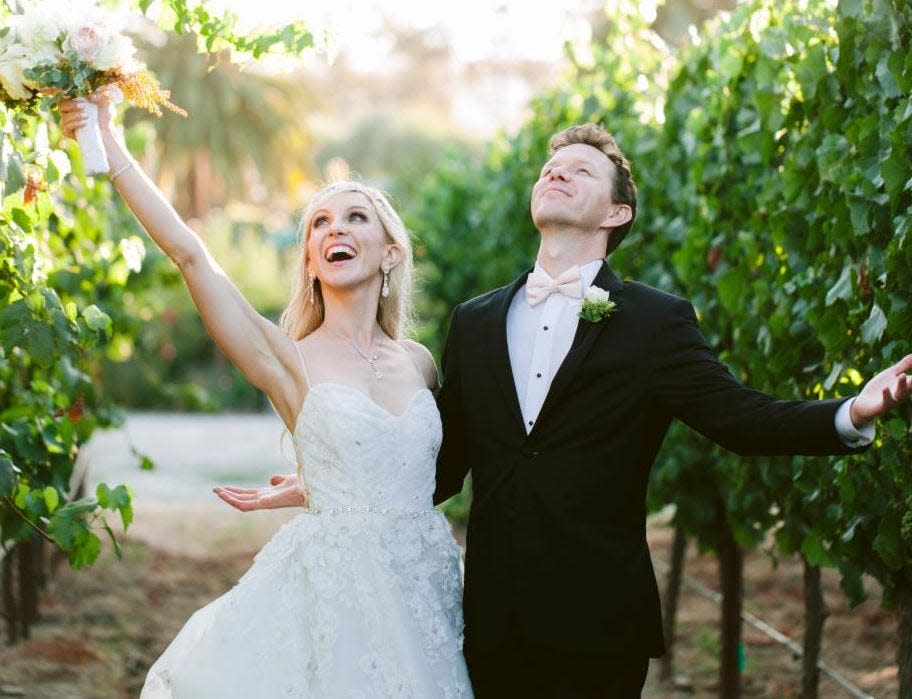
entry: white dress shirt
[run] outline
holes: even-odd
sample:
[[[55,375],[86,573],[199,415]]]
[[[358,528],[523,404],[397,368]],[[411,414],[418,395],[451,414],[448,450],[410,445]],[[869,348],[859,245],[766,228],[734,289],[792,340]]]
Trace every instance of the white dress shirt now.
[[[507,344],[516,391],[527,433],[533,429],[554,378],[571,347],[577,328],[581,299],[569,297],[560,293],[551,293],[545,301],[532,306],[527,302],[524,285],[514,296],[507,314]],[[851,420],[849,412],[851,401],[845,401],[835,415],[835,427],[844,444],[853,447],[865,446],[873,441],[875,434],[874,422],[869,422],[856,429]],[[585,295],[602,266],[604,260],[598,259],[580,266],[581,282],[581,295]],[[550,278],[537,262],[534,270]]]
[[[545,301],[533,306],[527,303],[524,286],[515,294],[507,315],[507,345],[516,389],[527,433],[531,431],[542,407],[553,379],[570,348],[577,328],[581,299],[569,297],[560,293],[551,293]],[[600,259],[580,266],[582,294],[589,288],[604,262]],[[536,262],[536,271],[550,278]]]

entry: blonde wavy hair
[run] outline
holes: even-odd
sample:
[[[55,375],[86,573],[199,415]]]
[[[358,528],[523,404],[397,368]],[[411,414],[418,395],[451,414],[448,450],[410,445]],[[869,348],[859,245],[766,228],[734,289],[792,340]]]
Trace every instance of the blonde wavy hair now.
[[[344,192],[359,192],[367,197],[377,214],[389,242],[397,245],[403,252],[399,262],[389,273],[389,296],[379,298],[377,320],[383,331],[390,337],[397,340],[403,337],[412,319],[412,296],[413,254],[410,236],[401,218],[381,191],[357,181],[341,181],[326,186],[314,195],[300,219],[300,238],[291,301],[281,314],[280,325],[293,341],[299,341],[320,327],[325,317],[325,308],[319,280],[315,279],[311,288],[307,271],[309,261],[308,247],[314,216],[324,202],[334,195]],[[304,507],[310,507],[310,497],[303,478],[303,465],[296,458],[296,471]],[[287,431],[283,430],[282,440]]]
[[[376,211],[389,242],[397,245],[402,251],[402,259],[389,273],[389,296],[379,298],[377,321],[384,332],[393,339],[401,339],[411,321],[412,303],[413,256],[410,236],[401,218],[381,191],[359,182],[349,180],[330,184],[316,193],[302,215],[300,226],[300,241],[291,301],[280,316],[280,325],[293,341],[298,341],[319,328],[325,318],[325,308],[319,279],[315,279],[311,288],[307,271],[309,261],[308,247],[314,216],[324,202],[334,195],[344,192],[357,192],[366,196]]]

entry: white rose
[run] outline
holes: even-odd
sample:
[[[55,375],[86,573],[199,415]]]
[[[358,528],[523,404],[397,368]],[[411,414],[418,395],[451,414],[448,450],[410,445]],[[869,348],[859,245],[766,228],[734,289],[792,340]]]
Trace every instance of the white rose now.
[[[59,63],[63,57],[63,54],[55,43],[45,43],[28,50],[28,65],[35,66]]]
[[[608,301],[610,296],[610,292],[594,285],[590,286],[585,295],[585,300],[594,303],[598,303]]]
[[[96,59],[102,47],[103,41],[101,36],[94,26],[85,25],[80,27],[68,35],[65,45],[68,50],[75,51],[79,59],[87,63],[93,63]]]
[[[111,25],[115,17],[113,12],[101,9],[91,0],[59,0],[61,3],[58,9],[61,26],[69,35],[75,33],[80,27],[90,26],[102,36],[118,28]]]
[[[9,22],[20,43],[27,48],[33,49],[45,44],[49,44],[55,42],[61,32],[61,27],[57,19],[45,11],[40,11],[36,8],[26,14],[13,16]]]
[[[23,39],[40,41],[55,41],[61,33],[69,33],[76,27],[95,22],[101,11],[94,5],[83,0],[24,0],[23,5],[23,14],[10,18],[25,29]]]
[[[24,62],[25,67],[30,67],[57,62],[61,56],[61,52],[57,46],[56,42],[62,30],[58,20],[43,7],[30,9],[23,15],[15,15],[9,18],[9,25],[11,29],[7,36],[6,48],[18,47],[26,51],[28,60]]]
[[[118,67],[125,72],[133,72],[135,48],[130,38],[122,34],[113,34],[104,38],[101,46],[92,64],[101,71],[107,71]]]
[[[23,47],[15,45],[8,47],[0,56],[0,85],[9,97],[15,100],[24,100],[32,97],[32,90],[28,88],[31,83],[25,78],[24,71],[31,63],[28,58],[28,51]]]

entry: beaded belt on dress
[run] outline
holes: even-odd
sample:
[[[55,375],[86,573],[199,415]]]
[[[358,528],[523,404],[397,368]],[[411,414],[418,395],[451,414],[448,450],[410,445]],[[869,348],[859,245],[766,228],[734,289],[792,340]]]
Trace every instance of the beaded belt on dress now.
[[[352,506],[347,507],[331,508],[319,509],[321,508],[312,508],[303,510],[303,514],[312,514],[316,515],[331,514],[376,514],[393,515],[417,518],[423,516],[434,514],[440,514],[440,512],[434,508],[414,509],[389,508],[385,507],[365,506],[360,507]]]

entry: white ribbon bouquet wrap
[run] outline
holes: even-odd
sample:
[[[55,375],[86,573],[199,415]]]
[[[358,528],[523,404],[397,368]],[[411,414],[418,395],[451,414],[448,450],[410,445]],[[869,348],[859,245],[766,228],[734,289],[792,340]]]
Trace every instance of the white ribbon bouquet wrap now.
[[[171,103],[168,91],[161,89],[154,77],[134,60],[135,48],[131,40],[123,31],[119,17],[112,12],[103,10],[88,0],[25,0],[22,12],[10,16],[0,38],[0,98],[8,107],[35,110],[41,97],[52,97],[58,99],[85,98],[101,87],[110,86],[109,95],[114,102],[125,97],[135,104],[161,116],[161,106],[185,116],[185,112]],[[109,167],[101,138],[97,106],[86,101],[88,123],[77,132],[86,175],[108,173]]]
[[[85,111],[86,124],[78,129],[75,135],[81,150],[85,174],[92,175],[107,173],[110,168],[104,147],[100,127],[98,105],[86,100],[82,100]],[[117,104],[123,100],[123,94],[117,87],[112,87],[107,93],[112,103]]]

